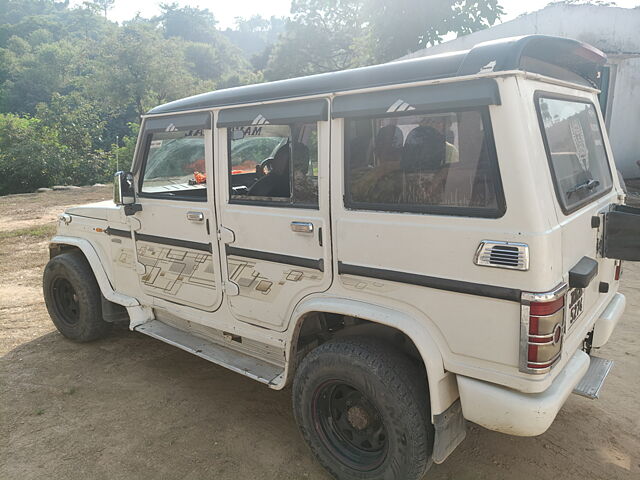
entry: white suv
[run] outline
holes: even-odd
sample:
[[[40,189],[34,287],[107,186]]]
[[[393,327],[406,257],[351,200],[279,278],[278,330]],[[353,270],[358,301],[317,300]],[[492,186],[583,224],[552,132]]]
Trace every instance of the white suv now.
[[[44,277],[44,294],[51,317],[63,336],[85,342],[105,336],[114,321],[127,321],[131,329],[162,340],[279,390],[292,383],[294,413],[302,434],[319,461],[338,479],[420,479],[432,461],[442,463],[464,438],[467,420],[506,434],[533,436],[545,432],[572,390],[594,398],[612,363],[589,354],[606,343],[625,307],[624,295],[617,293],[622,260],[640,260],[640,211],[625,206],[599,106],[597,84],[605,55],[588,45],[573,40],[535,35],[481,44],[467,51],[202,94],[156,107],[144,116],[131,173],[116,173],[114,200],[69,209],[61,216]]]

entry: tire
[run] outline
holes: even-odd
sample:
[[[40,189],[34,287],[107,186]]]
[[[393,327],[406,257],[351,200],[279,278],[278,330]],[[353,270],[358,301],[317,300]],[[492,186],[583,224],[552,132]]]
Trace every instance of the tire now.
[[[295,375],[293,386],[293,403],[294,415],[302,435],[319,462],[338,480],[366,480],[373,479],[396,480],[420,480],[431,464],[430,459],[433,446],[434,431],[430,419],[430,408],[425,374],[405,356],[381,340],[367,337],[345,337],[331,340],[312,351],[303,359]]]
[[[78,252],[62,253],[51,259],[45,267],[43,278],[43,290],[46,306],[53,323],[62,335],[77,342],[88,342],[102,338],[108,334],[112,325],[103,320],[101,306],[101,293],[91,268],[84,256]]]

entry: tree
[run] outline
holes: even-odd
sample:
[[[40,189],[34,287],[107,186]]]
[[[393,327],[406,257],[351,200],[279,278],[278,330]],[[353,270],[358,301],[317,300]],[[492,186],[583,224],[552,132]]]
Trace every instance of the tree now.
[[[492,25],[504,13],[497,0],[378,0],[293,0],[292,7],[293,18],[286,25],[285,33],[274,48],[265,73],[268,79],[286,78],[293,76],[330,71],[368,64],[390,61],[406,54],[442,41],[443,36],[449,33],[466,34]]]
[[[114,7],[115,0],[93,0],[93,2],[99,9],[103,11],[105,19],[106,17],[107,19],[107,14],[110,9]]]
[[[504,12],[497,0],[395,0],[391,2],[384,0],[367,0],[366,14],[370,27],[369,51],[371,59],[377,62],[390,61],[417,50],[442,42],[443,36],[449,33],[464,35],[486,28],[494,24]]]
[[[50,186],[60,179],[59,173],[64,157],[64,148],[58,141],[54,132],[42,126],[39,120],[10,114],[0,114],[0,195],[33,191],[37,188]]]
[[[207,9],[200,9],[187,6],[180,8],[176,2],[172,4],[160,4],[162,13],[158,18],[164,29],[165,36],[168,38],[173,37],[178,37],[188,41],[206,43],[216,43],[219,33],[215,27],[216,21],[212,13]]]
[[[244,51],[246,55],[250,58],[255,55],[263,55],[265,50],[269,50],[274,43],[278,40],[278,36],[285,31],[286,19],[273,16],[268,19],[259,15],[255,15],[247,19],[236,17],[235,29],[228,28],[222,33],[236,45]]]
[[[341,70],[362,64],[363,52],[361,39],[367,25],[364,13],[364,0],[294,0],[291,9],[293,18],[287,22],[284,33],[274,48],[265,73],[266,77],[271,80],[322,72]]]

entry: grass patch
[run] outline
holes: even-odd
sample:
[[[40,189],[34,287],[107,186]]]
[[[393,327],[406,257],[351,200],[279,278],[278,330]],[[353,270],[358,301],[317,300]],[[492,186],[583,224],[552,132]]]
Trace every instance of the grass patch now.
[[[22,237],[32,237],[39,238],[50,237],[54,235],[56,231],[56,224],[46,224],[26,228],[8,231],[0,232],[0,240],[5,239],[17,238]]]
[[[66,395],[72,395],[76,393],[77,392],[77,388],[75,387],[71,387],[67,389],[62,392]]]

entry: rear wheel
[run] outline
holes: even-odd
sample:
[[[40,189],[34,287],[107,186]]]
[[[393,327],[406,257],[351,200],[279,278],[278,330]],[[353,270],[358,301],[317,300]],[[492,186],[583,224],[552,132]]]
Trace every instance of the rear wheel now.
[[[336,478],[342,480],[360,479],[419,480],[428,468],[433,442],[433,428],[431,424],[425,376],[409,359],[380,340],[368,338],[347,337],[326,342],[306,356],[299,367],[294,380],[293,391],[294,414],[302,434],[320,463]]]
[[[43,279],[43,290],[46,306],[56,328],[66,337],[79,342],[85,342],[104,337],[111,330],[111,324],[103,320],[101,306],[101,296],[99,287],[89,264],[82,254],[78,252],[62,253],[50,260],[45,268]]]

